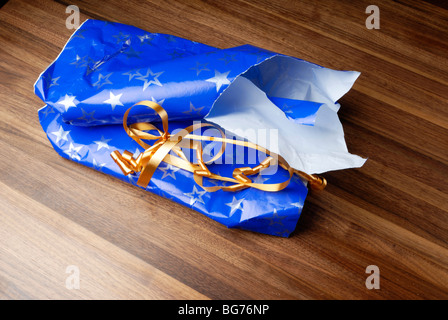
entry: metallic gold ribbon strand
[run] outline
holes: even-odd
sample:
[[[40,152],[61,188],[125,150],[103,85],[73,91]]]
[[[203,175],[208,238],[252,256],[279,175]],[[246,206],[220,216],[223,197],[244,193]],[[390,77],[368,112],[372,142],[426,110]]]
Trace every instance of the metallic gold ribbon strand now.
[[[269,192],[277,192],[287,187],[294,173],[295,174],[308,181],[313,190],[323,190],[327,183],[325,179],[316,175],[310,175],[292,168],[283,157],[251,142],[230,139],[226,138],[222,129],[211,123],[201,123],[192,125],[171,136],[168,130],[168,115],[164,108],[155,102],[146,100],[135,104],[126,111],[123,118],[123,127],[127,134],[146,150],[135,159],[130,151],[125,151],[121,154],[116,150],[110,155],[125,175],[140,172],[137,184],[145,189],[159,165],[163,162],[193,173],[195,182],[208,192],[214,192],[219,190],[230,191],[237,191],[250,187]],[[215,161],[221,157],[225,150],[227,144],[238,145],[264,152],[268,157],[255,167],[244,167],[234,169],[232,178],[214,174],[208,169],[207,164]],[[248,176],[258,174],[276,162],[289,173],[289,178],[281,183],[254,183]],[[128,125],[128,117],[131,110],[136,106],[145,106],[155,111],[162,121],[163,132],[152,124],[145,122],[139,122]],[[205,163],[203,159],[202,141],[216,141],[221,142],[221,149],[214,157]],[[204,127],[212,127],[220,131],[221,137],[206,136],[190,134],[194,131]],[[229,186],[215,186],[207,187],[203,185],[203,177],[216,180],[233,183]],[[187,148],[196,150],[197,164],[188,160],[181,148]],[[156,140],[151,146],[142,140]],[[146,131],[156,131],[159,135],[151,134]],[[178,156],[173,156],[171,150]]]

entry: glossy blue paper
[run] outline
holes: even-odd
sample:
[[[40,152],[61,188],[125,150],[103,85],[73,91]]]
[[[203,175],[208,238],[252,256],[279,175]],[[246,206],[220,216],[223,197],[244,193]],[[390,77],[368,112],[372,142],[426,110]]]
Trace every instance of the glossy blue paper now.
[[[279,54],[248,45],[226,49],[219,49],[170,35],[150,33],[132,26],[88,19],[72,36],[57,59],[39,78],[35,85],[35,92],[44,102],[61,114],[64,121],[76,125],[88,126],[105,124],[122,123],[123,113],[136,102],[144,100],[153,100],[162,105],[169,115],[170,121],[177,120],[202,119],[208,112],[218,97],[232,82],[238,76],[246,71],[251,67]],[[284,99],[282,105],[289,104],[291,115],[295,112],[315,114],[315,102],[301,101],[300,108],[295,100]],[[143,108],[129,121],[159,121],[158,117]],[[255,81],[258,76],[256,69],[246,75]],[[311,65],[316,68],[322,68],[316,65]]]
[[[247,45],[228,49],[218,49],[203,44],[169,35],[150,33],[132,26],[88,19],[72,36],[58,57],[41,75],[35,85],[35,92],[47,105],[39,111],[39,120],[54,148],[61,156],[136,185],[137,175],[125,176],[111,158],[110,153],[114,151],[132,151],[136,156],[143,151],[123,130],[122,121],[124,112],[135,103],[144,100],[153,100],[163,106],[169,115],[170,131],[186,127],[192,124],[193,120],[203,119],[223,91],[241,74],[255,83],[260,76],[255,67],[265,60],[282,55]],[[287,188],[279,192],[266,192],[251,188],[236,192],[219,191],[211,193],[205,191],[194,182],[192,173],[161,163],[146,190],[185,205],[231,228],[239,228],[279,236],[289,236],[296,226],[307,194],[307,186],[295,175]],[[274,97],[267,95],[273,103],[283,110],[288,118],[300,125],[313,125],[316,113],[322,104],[309,101]],[[138,108],[130,118],[130,122],[141,121],[159,121],[158,117],[146,108]],[[283,181],[288,173],[280,168],[276,174],[268,176],[258,175],[254,181],[267,183]],[[214,164],[209,167],[212,172],[230,176],[233,169],[244,165]],[[206,185],[212,185],[213,181],[207,181]],[[313,68],[322,68],[308,63]]]

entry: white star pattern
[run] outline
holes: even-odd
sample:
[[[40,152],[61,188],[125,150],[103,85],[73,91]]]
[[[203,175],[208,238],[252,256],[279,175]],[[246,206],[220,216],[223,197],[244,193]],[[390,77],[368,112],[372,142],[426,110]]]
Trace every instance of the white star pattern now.
[[[280,217],[279,217],[276,209],[274,207],[273,216],[270,218],[263,218],[270,222],[270,226],[278,224],[278,225],[282,226],[284,225],[282,221],[282,220],[286,218],[286,216]]]
[[[184,56],[185,54],[185,53],[178,51],[175,50],[171,53],[168,54],[172,57],[172,59],[180,58]]]
[[[55,113],[54,109],[51,106],[47,105],[48,106],[44,109],[43,114],[45,115],[45,119],[48,115],[48,114],[53,113]]]
[[[82,108],[81,107],[81,111],[83,115],[81,115],[83,116],[76,119],[82,120],[89,121],[87,120],[91,121],[95,121],[96,119],[94,118],[94,114],[96,110],[91,111],[93,112],[88,113]]]
[[[75,147],[75,145],[71,142],[70,141],[69,149],[65,150],[64,149],[64,154],[65,153],[72,159],[80,161],[81,159],[80,154],[79,156],[80,151],[83,147],[82,145]]]
[[[162,86],[161,82],[158,79],[158,78],[163,72],[164,71],[161,72],[153,73],[151,69],[149,67],[145,76],[142,75],[136,79],[143,81],[144,81],[143,90],[144,92],[150,84],[156,84],[154,85]],[[151,79],[149,81],[148,79],[151,75]]]
[[[262,177],[264,176],[260,174],[256,176],[253,180],[254,184],[255,183],[263,184],[266,180],[270,179],[268,178]]]
[[[204,64],[197,62],[196,63],[196,67],[194,68],[190,68],[190,70],[196,70],[196,74],[197,76],[203,71],[209,71],[211,70],[207,68],[207,65],[210,63],[202,63]]]
[[[104,139],[104,136],[102,136],[100,141],[94,141],[94,143],[96,143],[98,145],[97,150],[98,151],[102,149],[102,148],[109,149],[109,147],[108,142],[112,140],[113,139]]]
[[[148,34],[144,34],[143,36],[137,36],[140,40],[141,44],[151,44],[152,36]]]
[[[238,210],[244,211],[243,210],[243,208],[241,204],[242,203],[244,199],[237,200],[235,196],[234,195],[231,203],[226,203],[226,205],[230,207],[230,215],[232,215]]]
[[[184,113],[193,115],[194,114],[200,115],[201,110],[205,107],[195,108],[194,106],[190,101],[190,109],[186,111],[182,112]]]
[[[216,186],[220,186],[224,187],[228,185],[229,183],[230,182],[219,180],[213,179],[209,179],[211,184],[212,184]],[[222,174],[218,171],[216,174],[220,176],[222,176]]]
[[[128,58],[140,58],[140,54],[143,52],[139,51],[134,51],[136,50],[132,47],[129,47],[129,49],[127,51],[123,52],[127,57]]]
[[[193,204],[197,201],[201,203],[205,204],[202,198],[202,196],[207,192],[205,191],[198,191],[196,187],[197,186],[193,186],[193,191],[190,193],[185,193],[183,194],[190,197],[190,206],[195,205]]]
[[[96,170],[101,171],[102,169],[106,164],[107,163],[97,163],[95,158],[94,160],[93,158],[93,168]]]
[[[225,61],[224,62],[226,66],[229,62],[234,62],[239,61],[235,59],[236,54],[230,54],[224,53],[224,57],[217,60]]]
[[[59,77],[55,78],[52,78],[51,81],[50,87],[57,85],[60,85],[56,82],[61,78]]]
[[[83,33],[87,30],[85,29],[79,29],[73,34],[72,38],[74,38],[78,37],[84,39]]]
[[[166,99],[163,99],[158,101],[153,97],[151,97],[151,101],[155,102],[161,106],[162,106],[165,100]]]
[[[47,90],[53,86],[57,86],[60,84],[56,82],[61,78],[60,76],[56,78],[51,78],[51,79],[47,76],[42,78],[44,82],[45,87]]]
[[[176,180],[175,172],[177,172],[180,168],[172,166],[173,165],[167,164],[167,166],[163,168],[159,167],[160,170],[164,172],[164,173],[161,179],[163,179],[168,176],[169,176]]]
[[[111,73],[110,73],[105,76],[104,76],[100,73],[98,77],[98,81],[93,84],[93,86],[94,86],[98,89],[107,84],[113,84],[109,79],[109,77],[113,74]]]
[[[57,104],[60,104],[64,106],[66,112],[68,109],[72,107],[76,107],[77,106],[75,102],[76,96],[67,95],[67,93],[64,98],[57,102]]]
[[[227,77],[230,72],[231,71],[224,72],[226,73],[221,73],[217,70],[215,70],[215,76],[209,79],[208,79],[204,81],[211,82],[212,82],[216,84],[216,88],[217,92],[219,91],[222,86],[223,85],[230,84],[230,82],[228,78]]]
[[[50,132],[52,134],[56,136],[56,144],[59,143],[60,140],[67,141],[69,141],[68,140],[67,136],[70,131],[64,131],[62,127],[63,126],[60,126],[58,131]]]
[[[121,32],[120,31],[118,35],[113,35],[112,37],[116,38],[116,42],[117,44],[128,39],[131,36],[128,34],[124,34]]]
[[[86,76],[93,72],[102,70],[99,67],[105,63],[105,61],[104,60],[100,60],[96,61],[90,57],[88,57],[87,60]],[[99,76],[99,80],[101,80],[103,78],[110,83],[108,79],[109,76],[113,74],[111,72],[109,75],[103,76]]]
[[[129,78],[128,82],[129,81],[131,81],[134,77],[138,76],[142,76],[142,75],[139,71],[139,69],[136,69],[129,71],[125,73],[123,73],[123,75],[127,75]]]
[[[114,95],[111,90],[110,93],[110,98],[102,102],[110,104],[112,108],[112,111],[114,111],[114,110],[117,105],[122,106],[123,106],[122,102],[120,100],[122,93],[117,95]]]
[[[83,67],[87,65],[86,58],[86,56],[81,57],[78,55],[76,55],[75,61],[69,64],[74,65],[75,65],[76,68],[81,67]]]

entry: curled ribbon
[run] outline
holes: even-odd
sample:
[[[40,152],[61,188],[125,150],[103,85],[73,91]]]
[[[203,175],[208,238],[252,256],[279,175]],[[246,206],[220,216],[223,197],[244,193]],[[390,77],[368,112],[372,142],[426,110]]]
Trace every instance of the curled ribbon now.
[[[168,132],[168,114],[160,105],[152,101],[145,100],[135,104],[126,111],[123,118],[123,127],[127,134],[146,150],[135,159],[130,151],[125,151],[121,154],[116,150],[110,155],[125,175],[141,172],[137,184],[146,188],[159,165],[163,162],[191,172],[193,173],[195,182],[208,192],[214,192],[218,190],[231,191],[238,191],[250,187],[265,191],[276,192],[286,188],[294,173],[308,181],[313,190],[323,190],[327,183],[325,179],[314,175],[310,175],[292,168],[282,156],[272,153],[266,149],[250,142],[228,139],[220,128],[210,123],[201,123],[192,125],[173,135]],[[268,157],[255,167],[243,167],[234,169],[232,178],[214,174],[208,169],[207,164],[211,163],[220,158],[225,150],[227,144],[233,144],[255,149],[264,152]],[[248,176],[256,174],[276,163],[289,172],[289,177],[285,182],[268,184],[262,183],[254,183]],[[155,111],[161,119],[163,131],[148,122],[139,122],[127,125],[130,110],[136,106],[145,106]],[[206,162],[203,159],[202,141],[218,141],[222,143],[221,149],[213,158]],[[195,135],[190,133],[203,127],[212,127],[220,131],[221,137]],[[233,183],[228,186],[203,186],[203,177]],[[188,160],[181,148],[195,149],[197,157],[197,164]],[[156,140],[151,146],[142,140]],[[146,131],[157,131],[159,135],[150,134]],[[170,154],[171,150],[177,157]]]

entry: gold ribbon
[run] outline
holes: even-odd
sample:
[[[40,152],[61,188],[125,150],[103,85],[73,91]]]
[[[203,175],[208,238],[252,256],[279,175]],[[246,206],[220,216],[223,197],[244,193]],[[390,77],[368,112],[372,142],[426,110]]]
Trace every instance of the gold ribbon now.
[[[324,178],[314,175],[310,175],[292,168],[282,156],[272,153],[266,149],[250,142],[230,139],[226,138],[224,132],[214,124],[208,123],[201,123],[192,125],[182,130],[175,135],[171,135],[168,130],[168,114],[160,105],[152,101],[145,100],[135,104],[126,111],[123,118],[123,126],[127,134],[146,150],[135,159],[130,151],[125,151],[121,154],[116,150],[110,155],[125,175],[141,172],[137,184],[146,188],[159,165],[163,162],[193,173],[195,182],[208,192],[214,192],[218,190],[231,191],[237,191],[250,187],[265,191],[275,192],[286,188],[294,173],[308,181],[313,190],[323,190],[327,183]],[[255,149],[270,155],[258,165],[254,167],[243,167],[234,169],[232,178],[214,174],[208,169],[207,164],[211,163],[220,158],[225,150],[227,144],[233,144]],[[259,173],[276,162],[289,173],[289,178],[283,182],[269,184],[252,182],[249,176]],[[163,131],[148,122],[142,122],[134,123],[128,126],[128,117],[131,110],[136,106],[145,106],[155,111],[162,120]],[[204,161],[201,141],[217,141],[222,143],[221,149],[213,158],[206,162]],[[212,127],[220,131],[221,137],[216,137],[190,134],[194,131],[203,127]],[[207,187],[203,185],[203,177],[233,183],[229,186],[211,186]],[[197,157],[197,164],[188,160],[181,148],[195,149]],[[156,140],[151,146],[142,140]],[[157,131],[159,135],[150,134],[146,131]],[[171,151],[178,156],[173,156]]]

